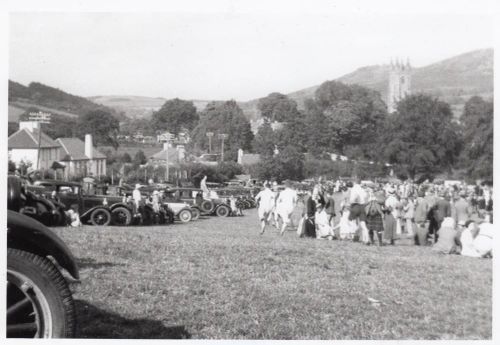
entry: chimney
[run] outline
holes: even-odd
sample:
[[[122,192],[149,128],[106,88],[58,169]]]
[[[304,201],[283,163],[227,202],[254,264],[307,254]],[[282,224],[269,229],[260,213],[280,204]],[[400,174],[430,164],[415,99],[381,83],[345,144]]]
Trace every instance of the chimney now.
[[[19,124],[19,130],[26,129],[31,132],[33,132],[33,129],[35,129],[39,128],[39,123],[35,121],[20,121]]]
[[[89,159],[93,159],[93,148],[92,135],[90,134],[86,134],[85,137],[85,154]]]

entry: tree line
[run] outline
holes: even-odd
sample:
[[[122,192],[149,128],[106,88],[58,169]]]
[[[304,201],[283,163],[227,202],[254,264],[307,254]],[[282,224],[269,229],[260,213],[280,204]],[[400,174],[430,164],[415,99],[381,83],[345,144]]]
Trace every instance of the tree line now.
[[[105,110],[97,109],[88,112],[75,121],[56,117],[53,125],[45,127],[51,137],[76,136],[82,138],[87,133],[93,133],[95,144],[118,147],[117,134],[128,131],[133,133],[139,130],[151,135],[167,131],[174,133],[184,131],[189,133],[192,140],[187,151],[198,155],[208,150],[207,132],[214,132],[212,150],[217,153],[220,149],[217,134],[226,134],[224,161],[235,161],[238,149],[261,154],[261,163],[249,169],[255,176],[264,179],[302,179],[320,171],[334,171],[339,174],[353,173],[361,176],[387,175],[386,163],[390,163],[398,176],[404,178],[432,178],[442,173],[452,176],[492,180],[493,142],[493,102],[479,97],[472,97],[466,103],[462,114],[458,119],[454,118],[449,104],[431,96],[423,94],[410,95],[398,103],[396,113],[387,114],[386,106],[378,92],[358,85],[348,85],[335,81],[326,81],[317,89],[313,98],[306,100],[300,109],[295,101],[280,93],[272,93],[259,100],[257,107],[264,121],[254,136],[249,121],[235,101],[212,102],[199,112],[191,101],[176,99],[167,100],[149,119],[131,120],[120,126],[117,118]],[[355,160],[357,164],[331,162],[330,154],[343,155]],[[274,122],[279,122],[278,128],[271,128]]]

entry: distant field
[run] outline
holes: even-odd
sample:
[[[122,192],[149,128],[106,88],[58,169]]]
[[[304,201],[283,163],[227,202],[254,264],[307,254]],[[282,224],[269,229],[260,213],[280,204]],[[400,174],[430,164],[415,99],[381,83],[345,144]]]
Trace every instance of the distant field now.
[[[85,226],[81,229],[61,228],[54,229],[65,241],[78,259],[82,283],[75,294],[81,338],[185,338],[218,339],[492,339],[492,260],[455,256],[441,256],[433,253],[429,247],[415,247],[404,241],[393,247],[367,247],[357,243],[296,238],[295,232],[289,231],[282,238],[272,227],[260,236],[255,209],[243,217],[223,218],[208,218],[185,224],[145,227],[98,227]],[[381,301],[373,304],[369,298]]]

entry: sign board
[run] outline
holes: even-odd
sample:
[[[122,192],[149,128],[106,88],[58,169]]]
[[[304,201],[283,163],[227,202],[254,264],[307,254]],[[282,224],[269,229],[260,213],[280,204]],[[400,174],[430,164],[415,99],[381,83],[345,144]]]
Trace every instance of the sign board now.
[[[50,123],[51,118],[51,114],[49,113],[45,113],[40,112],[36,113],[30,113],[29,116],[29,120],[41,123],[46,123],[46,124]]]

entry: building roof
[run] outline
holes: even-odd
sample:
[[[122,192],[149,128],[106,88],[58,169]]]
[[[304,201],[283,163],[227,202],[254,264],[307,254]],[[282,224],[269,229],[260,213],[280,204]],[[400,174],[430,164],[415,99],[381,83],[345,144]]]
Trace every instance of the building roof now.
[[[169,148],[168,153],[169,165],[172,163],[178,163],[178,151],[174,148]],[[166,154],[165,149],[161,151],[156,153],[150,156],[149,159],[153,160],[157,160],[166,161]]]
[[[39,130],[34,128],[32,132],[25,128],[19,130],[11,135],[8,139],[8,149],[38,149]],[[46,134],[42,132],[41,135],[41,148],[58,148],[61,146]]]
[[[90,158],[85,155],[85,143],[81,140],[77,138],[59,138],[55,140],[60,144],[63,152],[62,156],[67,155],[71,156],[71,160],[89,160]],[[93,159],[105,159],[108,158],[94,147],[93,146]]]

